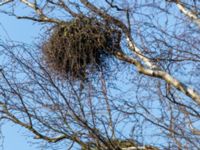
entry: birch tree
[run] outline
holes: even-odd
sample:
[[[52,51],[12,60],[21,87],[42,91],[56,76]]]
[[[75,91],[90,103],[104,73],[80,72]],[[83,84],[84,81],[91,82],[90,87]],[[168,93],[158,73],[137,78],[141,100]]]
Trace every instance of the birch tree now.
[[[2,62],[1,79],[1,98],[0,102],[1,106],[1,116],[2,120],[8,120],[24,128],[32,134],[29,135],[39,140],[43,140],[49,143],[62,143],[64,140],[69,149],[77,147],[88,147],[89,143],[100,149],[121,149],[120,144],[112,142],[121,139],[126,140],[131,139],[137,143],[134,145],[147,147],[151,145],[161,149],[199,149],[200,131],[199,121],[200,115],[200,84],[199,80],[200,42],[200,2],[197,0],[156,0],[125,1],[111,0],[94,1],[90,0],[54,0],[38,1],[21,0],[19,1],[10,0],[1,2],[0,12],[10,16],[14,16],[19,19],[25,19],[42,24],[46,27],[48,31],[54,26],[81,16],[92,17],[102,22],[104,22],[118,29],[121,33],[121,50],[111,54],[117,61],[117,65],[110,62],[112,70],[108,79],[100,74],[98,80],[80,84],[73,81],[65,81],[55,78],[45,67],[41,59],[41,51],[39,46],[27,46],[24,44],[5,43],[2,41],[1,47],[2,55],[7,58],[5,62]],[[24,13],[17,13],[21,6],[26,10]],[[47,37],[51,34],[51,30]]]

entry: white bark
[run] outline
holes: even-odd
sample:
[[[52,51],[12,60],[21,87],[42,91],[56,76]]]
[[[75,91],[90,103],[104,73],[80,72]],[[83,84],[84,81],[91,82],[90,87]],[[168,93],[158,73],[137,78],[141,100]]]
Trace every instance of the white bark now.
[[[200,27],[200,18],[198,18],[198,16],[196,14],[189,10],[181,4],[178,2],[176,4],[179,10],[186,16]]]
[[[144,53],[143,55],[140,49],[135,45],[131,39],[127,36],[127,42],[129,46],[129,47],[134,53],[136,55],[143,61],[145,62],[145,66],[146,64],[149,68],[154,69],[160,70],[158,69],[160,68],[149,59],[150,58],[145,57]]]
[[[196,104],[200,106],[200,94],[193,89],[189,87],[169,74],[166,72],[161,70],[149,69],[145,67],[145,66],[135,59],[128,56],[120,52],[115,53],[115,55],[119,60],[125,61],[129,63],[134,65],[137,68],[138,72],[148,76],[154,77],[162,79],[168,83],[174,86],[175,88],[183,93],[192,99],[196,102]],[[147,63],[149,63],[148,60]],[[146,63],[145,61],[144,63]]]

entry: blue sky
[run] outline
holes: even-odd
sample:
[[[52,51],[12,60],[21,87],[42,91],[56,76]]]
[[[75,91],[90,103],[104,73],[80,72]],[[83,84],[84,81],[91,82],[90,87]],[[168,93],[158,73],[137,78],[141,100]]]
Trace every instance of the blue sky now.
[[[7,123],[7,124],[4,125],[1,129],[3,133],[4,138],[0,140],[0,141],[2,145],[1,147],[0,145],[0,150],[35,150],[38,149],[34,146],[36,145],[31,145],[31,144],[27,142],[31,140],[29,139],[28,141],[27,137],[23,136],[23,132],[17,127]]]
[[[13,17],[11,17],[4,15],[0,14],[0,39],[3,40],[9,40],[9,38],[10,38],[15,41],[18,41],[28,43],[32,43],[37,36],[40,30],[39,25],[37,24],[33,24],[33,22],[29,21],[22,20],[18,20]],[[28,141],[32,140],[23,135],[25,133],[20,128],[15,125],[11,125],[11,123],[6,123],[8,124],[4,124],[2,128],[1,128],[4,138],[0,137],[0,145],[3,144],[3,146],[0,146],[0,150],[38,150],[38,148],[36,148],[36,145],[31,145]]]

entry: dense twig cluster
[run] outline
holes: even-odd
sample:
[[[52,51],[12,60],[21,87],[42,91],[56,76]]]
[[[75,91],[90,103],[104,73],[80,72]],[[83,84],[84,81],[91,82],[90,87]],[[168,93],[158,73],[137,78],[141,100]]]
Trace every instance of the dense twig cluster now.
[[[60,76],[70,79],[77,79],[84,80],[88,78],[88,75],[93,75],[100,70],[104,70],[105,71],[108,66],[107,59],[111,57],[113,52],[120,49],[120,41],[121,35],[119,31],[103,23],[99,22],[94,19],[90,18],[83,17],[81,18],[76,18],[73,20],[63,24],[58,25],[55,27],[53,32],[49,39],[44,43],[42,49],[44,56],[46,62],[53,72],[55,72]]]

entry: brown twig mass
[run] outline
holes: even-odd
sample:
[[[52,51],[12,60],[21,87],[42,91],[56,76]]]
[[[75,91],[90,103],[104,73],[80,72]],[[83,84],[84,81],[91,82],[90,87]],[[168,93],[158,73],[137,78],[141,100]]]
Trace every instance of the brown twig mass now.
[[[100,22],[92,18],[83,17],[81,18],[76,18],[66,23],[58,25],[54,28],[52,33],[47,41],[43,43],[42,48],[42,53],[43,51],[45,61],[49,68],[58,75],[69,79],[78,79],[83,80],[87,79],[89,75],[93,75],[97,72],[103,69],[105,71],[108,66],[108,58],[111,58],[114,51],[120,50],[120,45],[121,35],[120,31],[110,26],[105,23]]]

